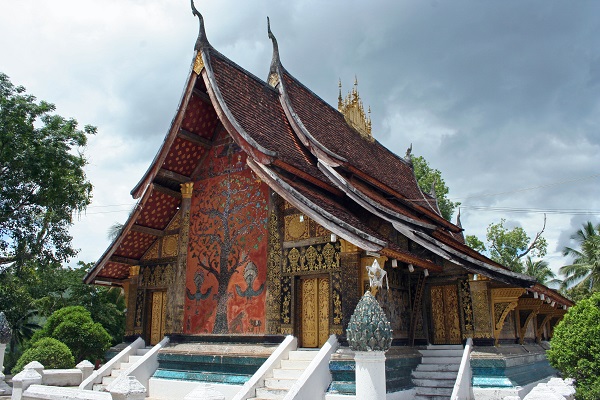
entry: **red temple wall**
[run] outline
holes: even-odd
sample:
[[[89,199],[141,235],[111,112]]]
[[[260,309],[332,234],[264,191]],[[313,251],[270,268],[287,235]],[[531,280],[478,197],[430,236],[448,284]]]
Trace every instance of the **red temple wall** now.
[[[230,140],[211,148],[194,186],[190,212],[190,224],[186,279],[186,292],[184,322],[184,334],[223,334],[227,333],[246,334],[263,334],[265,330],[265,318],[268,204],[268,186],[259,180],[246,164],[246,154]]]

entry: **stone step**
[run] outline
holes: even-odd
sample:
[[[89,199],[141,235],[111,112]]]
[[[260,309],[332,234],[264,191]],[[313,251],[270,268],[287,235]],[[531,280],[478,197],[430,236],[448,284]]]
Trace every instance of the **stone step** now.
[[[414,400],[447,400],[449,396],[443,395],[415,395]]]
[[[134,364],[131,362],[124,362],[122,363],[121,363],[119,367],[116,368],[123,370],[124,370],[128,368],[132,365]]]
[[[132,364],[143,358],[143,355],[130,355],[128,360],[129,361],[127,362]]]
[[[312,360],[281,360],[281,364],[280,368],[283,369],[296,369],[305,370],[309,365],[311,361]]]
[[[463,346],[461,345],[428,345],[427,348],[429,350],[437,350],[435,349],[444,350],[463,350]]]
[[[283,399],[288,392],[288,390],[284,389],[277,389],[261,388],[257,388],[256,391],[256,397],[266,399]]]
[[[282,379],[268,378],[266,379],[265,380],[264,387],[274,389],[284,389],[289,390],[297,380],[295,379]]]
[[[454,386],[455,380],[443,379],[434,379],[436,380],[428,379],[412,379],[414,385],[418,387],[437,388],[453,388]]]
[[[305,371],[301,369],[286,369],[276,368],[278,369],[273,369],[273,378],[278,379],[293,379],[297,380],[302,374]]]
[[[305,350],[297,350],[295,351],[291,351],[290,350],[288,359],[291,360],[307,360],[311,361],[315,358],[318,353],[317,351]]]
[[[95,391],[101,391],[105,392],[106,391],[106,387],[102,384],[100,383],[96,383],[98,384],[93,384],[92,390]]]
[[[423,372],[443,372],[458,371],[461,364],[453,363],[451,364],[419,364],[416,369],[416,371]]]
[[[424,371],[414,370],[411,375],[413,379],[446,379],[450,380],[455,381],[457,377],[457,373],[454,371],[445,372],[443,371]]]
[[[106,386],[113,382],[116,378],[117,377],[108,376],[104,376],[102,379],[102,385]]]
[[[123,371],[126,371],[123,369],[112,369],[111,372],[110,376],[113,377],[117,377],[121,375]]]
[[[144,348],[140,348],[136,350],[136,355],[142,356],[149,352],[152,348],[153,347],[148,347]]]
[[[421,363],[424,364],[457,364],[459,365],[461,361],[461,357],[423,357]]]
[[[449,398],[451,396],[453,388],[448,388],[426,387],[415,387],[415,389],[416,395],[435,396],[445,396]]]
[[[435,349],[437,350],[419,350],[420,353],[425,357],[462,357],[463,353],[463,350],[439,350]]]

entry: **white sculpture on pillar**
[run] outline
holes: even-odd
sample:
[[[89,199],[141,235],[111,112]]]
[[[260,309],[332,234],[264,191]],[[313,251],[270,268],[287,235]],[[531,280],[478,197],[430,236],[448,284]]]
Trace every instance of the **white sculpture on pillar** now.
[[[6,384],[4,380],[5,376],[3,372],[4,368],[3,362],[7,343],[11,340],[12,331],[4,314],[4,312],[0,312],[0,395],[5,395],[13,393],[11,387]]]
[[[387,276],[387,272],[381,268],[376,258],[372,265],[366,267],[372,294],[375,295],[379,289],[383,287],[383,281],[385,280],[386,284],[386,288],[387,288],[389,292],[389,282]]]

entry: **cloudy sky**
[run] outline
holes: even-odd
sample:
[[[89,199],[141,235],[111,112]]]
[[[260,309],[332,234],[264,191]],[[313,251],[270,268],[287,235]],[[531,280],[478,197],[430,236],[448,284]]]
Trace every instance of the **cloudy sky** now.
[[[266,31],[266,15],[271,17],[272,30],[278,38],[283,65],[329,104],[337,104],[338,78],[347,92],[357,75],[363,103],[371,106],[374,137],[401,156],[412,142],[414,154],[422,155],[443,174],[453,200],[463,202],[462,222],[466,232],[484,238],[487,225],[505,218],[510,226],[522,226],[532,237],[543,225],[543,212],[547,213],[548,260],[555,270],[566,262],[560,251],[585,220],[600,221],[600,3],[595,1],[368,1],[196,1],[204,16],[208,38],[215,48],[263,80],[267,76],[272,50]],[[56,104],[58,113],[98,127],[98,134],[89,140],[87,173],[95,188],[93,203],[71,230],[83,261],[96,261],[109,244],[107,232],[110,225],[124,221],[134,202],[128,194],[152,161],[172,120],[191,64],[198,27],[187,0],[0,0],[0,70],[30,93]]]

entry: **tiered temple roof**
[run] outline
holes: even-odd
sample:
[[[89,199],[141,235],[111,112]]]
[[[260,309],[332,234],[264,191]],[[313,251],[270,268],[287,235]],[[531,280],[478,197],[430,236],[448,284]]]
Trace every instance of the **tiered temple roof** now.
[[[137,265],[158,239],[169,234],[168,228],[176,216],[181,199],[180,184],[194,180],[198,173],[198,167],[221,132],[226,131],[247,155],[246,161],[255,174],[274,191],[299,210],[333,233],[364,250],[377,252],[431,271],[441,271],[442,267],[423,252],[416,253],[405,250],[369,225],[369,218],[376,218],[392,225],[397,232],[441,258],[474,274],[480,274],[496,281],[542,293],[560,304],[571,305],[571,301],[526,275],[513,272],[465,245],[461,226],[453,224],[441,216],[434,197],[420,190],[410,160],[397,156],[372,137],[367,137],[349,124],[341,112],[324,101],[290,74],[280,61],[277,42],[269,27],[268,33],[273,45],[273,56],[266,82],[259,79],[214,49],[207,40],[202,16],[194,10],[200,21],[200,32],[196,43],[194,60],[178,110],[162,145],[149,168],[131,194],[140,200],[120,233],[85,278],[86,283],[104,281],[118,283],[128,278],[130,266]]]

